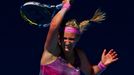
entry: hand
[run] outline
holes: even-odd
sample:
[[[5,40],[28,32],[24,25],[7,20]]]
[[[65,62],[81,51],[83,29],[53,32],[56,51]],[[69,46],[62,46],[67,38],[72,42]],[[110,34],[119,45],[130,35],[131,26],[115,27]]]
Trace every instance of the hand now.
[[[62,0],[62,2],[63,4],[68,3],[70,3],[70,0]]]
[[[118,60],[117,55],[117,53],[112,49],[107,53],[106,54],[106,49],[104,49],[104,50],[101,57],[101,62],[106,66],[110,65],[112,63]]]

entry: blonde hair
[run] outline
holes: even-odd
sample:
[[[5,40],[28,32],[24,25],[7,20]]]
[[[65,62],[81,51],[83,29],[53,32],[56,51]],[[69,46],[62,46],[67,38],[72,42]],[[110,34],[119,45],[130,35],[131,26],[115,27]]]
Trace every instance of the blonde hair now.
[[[107,14],[103,12],[99,9],[97,9],[94,14],[92,18],[88,20],[85,20],[79,23],[74,19],[71,20],[66,23],[66,26],[70,26],[76,28],[80,30],[81,34],[85,31],[87,30],[87,26],[89,26],[91,22],[95,22],[100,23],[105,20],[106,15]]]

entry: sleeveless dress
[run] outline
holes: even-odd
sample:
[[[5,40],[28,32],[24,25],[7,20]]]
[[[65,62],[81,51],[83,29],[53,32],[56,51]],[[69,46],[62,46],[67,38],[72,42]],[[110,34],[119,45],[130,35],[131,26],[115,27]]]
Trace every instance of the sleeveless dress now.
[[[58,57],[55,61],[50,64],[45,65],[41,65],[40,68],[40,74],[38,75],[80,75],[80,70],[75,68],[69,67],[67,65],[66,61],[60,57]]]

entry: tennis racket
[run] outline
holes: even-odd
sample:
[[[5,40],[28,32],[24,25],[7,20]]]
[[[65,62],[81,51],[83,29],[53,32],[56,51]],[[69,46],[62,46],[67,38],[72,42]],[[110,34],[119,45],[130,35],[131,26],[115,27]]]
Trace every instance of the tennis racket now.
[[[32,2],[27,2],[22,5],[20,9],[20,13],[23,19],[29,23],[29,24],[34,25],[41,27],[48,27],[50,23],[51,20],[55,14],[60,8],[61,10],[62,4],[61,2],[61,4],[53,5],[42,4],[38,2],[30,1]]]

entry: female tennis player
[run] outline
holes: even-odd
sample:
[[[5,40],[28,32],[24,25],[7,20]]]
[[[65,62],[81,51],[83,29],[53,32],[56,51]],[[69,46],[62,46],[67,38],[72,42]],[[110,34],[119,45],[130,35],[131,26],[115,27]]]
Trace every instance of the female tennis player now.
[[[63,6],[59,12],[54,16],[50,24],[50,26],[47,37],[44,47],[44,51],[41,60],[40,75],[80,75],[80,73],[83,73],[85,75],[94,75],[101,74],[108,66],[109,65],[118,60],[117,53],[112,49],[108,52],[107,53],[105,48],[102,54],[100,62],[96,65],[91,65],[87,58],[82,49],[79,49],[75,47],[76,44],[80,38],[82,33],[83,33],[85,29],[89,24],[91,22],[100,22],[104,20],[105,18],[105,13],[104,13],[97,11],[96,10],[95,14],[92,19],[83,21],[82,22],[78,24],[75,19],[67,22],[64,29],[64,33],[60,32],[59,31],[60,25],[63,18],[66,12],[70,9],[71,5],[70,4],[70,0],[63,0]]]

